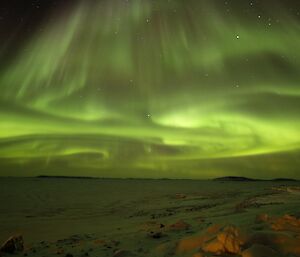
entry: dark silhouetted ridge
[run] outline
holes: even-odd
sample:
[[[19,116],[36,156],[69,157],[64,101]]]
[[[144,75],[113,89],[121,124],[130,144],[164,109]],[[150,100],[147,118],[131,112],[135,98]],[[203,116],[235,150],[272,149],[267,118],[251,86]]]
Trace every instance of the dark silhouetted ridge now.
[[[224,177],[219,177],[212,180],[215,181],[229,181],[246,182],[264,181],[277,182],[293,182],[298,181],[298,180],[290,178],[283,178],[265,179],[255,179],[246,177],[234,176],[226,176]]]
[[[232,176],[224,176],[226,177],[221,177],[213,179],[215,181],[240,181],[244,182],[243,181],[247,182],[256,181],[261,181],[258,179],[254,179],[246,177]]]

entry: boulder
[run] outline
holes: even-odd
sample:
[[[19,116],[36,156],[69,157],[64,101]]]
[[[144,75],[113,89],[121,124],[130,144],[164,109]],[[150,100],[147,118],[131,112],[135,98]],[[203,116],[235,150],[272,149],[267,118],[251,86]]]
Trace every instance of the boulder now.
[[[227,227],[226,227],[217,234],[216,237],[211,240],[207,242],[202,246],[202,250],[206,252],[208,252],[216,254],[240,254],[241,252],[241,247],[245,244],[246,240],[244,234],[243,236],[239,229],[233,226],[229,226]]]
[[[200,235],[196,236],[182,238],[179,242],[178,241],[176,253],[179,254],[185,253],[188,252],[195,250],[197,250],[201,247],[204,242],[208,240],[207,236],[203,235]]]
[[[175,231],[185,230],[189,229],[190,225],[184,221],[182,220],[178,220],[178,221],[170,225],[169,224],[169,229]]]
[[[202,247],[202,249],[203,251],[219,255],[226,252],[226,250],[223,243],[221,242],[217,239],[214,239],[210,241],[205,243]]]
[[[18,252],[20,252],[24,250],[24,241],[22,235],[14,235],[16,236],[11,236],[0,248],[0,252],[3,252],[12,254]]]

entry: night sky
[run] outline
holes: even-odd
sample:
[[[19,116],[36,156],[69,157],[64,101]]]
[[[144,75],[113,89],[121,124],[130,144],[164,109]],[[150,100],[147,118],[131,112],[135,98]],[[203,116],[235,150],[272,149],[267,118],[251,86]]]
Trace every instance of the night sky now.
[[[207,178],[230,175],[264,178],[285,177],[300,178],[300,1],[198,0],[118,0],[46,1],[12,0],[0,2],[0,175],[9,176],[59,175],[111,177],[168,178]]]

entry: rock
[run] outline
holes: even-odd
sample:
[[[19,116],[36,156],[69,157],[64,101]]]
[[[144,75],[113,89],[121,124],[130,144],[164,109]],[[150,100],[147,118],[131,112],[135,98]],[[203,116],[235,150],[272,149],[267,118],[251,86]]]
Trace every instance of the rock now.
[[[241,252],[241,247],[245,244],[246,240],[244,234],[243,236],[239,229],[233,226],[227,226],[215,236],[212,240],[208,241],[202,246],[202,250],[206,252],[208,252],[216,254],[224,254],[222,253],[231,254],[240,254]]]
[[[262,245],[258,244],[254,244],[249,248],[243,251],[242,253],[242,257],[280,257],[280,256],[276,251],[269,247]]]
[[[298,233],[300,233],[300,220],[293,216],[289,215],[284,215],[284,216],[273,220],[271,224],[271,228],[275,231],[288,231]]]
[[[177,253],[181,254],[182,253],[201,249],[205,253],[216,254],[218,255],[223,254],[227,254],[225,255],[231,254],[236,255],[241,254],[242,248],[246,243],[248,239],[248,236],[245,236],[237,227],[233,226],[227,226],[222,228],[219,224],[218,226],[213,226],[207,229],[207,232],[203,235],[198,236],[194,237],[186,238],[180,240],[177,245]]]
[[[124,250],[118,250],[114,252],[113,257],[133,257],[136,255],[130,252],[131,251]]]
[[[217,239],[214,239],[210,241],[205,243],[203,247],[202,245],[202,250],[206,252],[217,254],[219,254],[218,255],[226,252],[226,250],[223,243],[221,242]]]
[[[159,222],[154,221],[151,221],[141,224],[140,229],[143,231],[149,232],[154,231],[160,231],[164,229],[165,225]]]
[[[190,226],[189,224],[182,220],[178,220],[176,223],[169,225],[169,229],[171,230],[178,231],[183,230],[187,230]]]
[[[208,234],[214,234],[221,230],[222,226],[219,224],[215,224],[210,226],[209,226],[206,231],[207,231]]]
[[[10,253],[11,254],[18,252],[20,252],[24,250],[24,241],[22,235],[17,235],[9,238],[0,248],[0,252]]]
[[[176,193],[175,198],[178,199],[185,199],[187,196],[184,194],[180,193]]]
[[[266,214],[261,214],[256,217],[256,222],[259,223],[264,223],[268,224],[271,228],[272,230],[277,231],[283,231],[296,233],[300,233],[300,219],[297,218],[297,217],[290,215],[285,215],[281,217],[270,217]]]
[[[238,253],[240,253],[241,249],[240,250],[241,243],[239,239],[240,238],[235,237],[234,235],[223,232],[223,233],[218,234],[218,240],[224,245],[225,251],[225,252],[237,254]]]
[[[150,231],[150,236],[155,239],[159,239],[163,237],[163,233],[159,232],[155,232],[151,233]]]
[[[198,235],[200,236],[196,236],[183,238],[178,242],[176,251],[178,255],[179,254],[185,253],[190,251],[195,250],[200,248],[204,242],[208,240],[207,236],[203,235]]]
[[[300,194],[300,187],[298,186],[290,186],[292,187],[287,187],[287,192],[294,194]]]
[[[262,214],[260,214],[256,216],[256,223],[258,223],[267,222],[269,219],[269,215],[264,213]]]

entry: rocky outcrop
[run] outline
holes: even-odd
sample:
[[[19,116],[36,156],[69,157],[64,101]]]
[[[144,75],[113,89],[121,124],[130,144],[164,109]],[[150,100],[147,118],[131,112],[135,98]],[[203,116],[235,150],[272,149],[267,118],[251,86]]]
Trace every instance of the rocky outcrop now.
[[[271,228],[275,231],[288,231],[296,233],[300,233],[300,220],[293,216],[289,215],[284,215],[284,216],[277,218],[272,219],[270,220]]]
[[[217,233],[217,235],[211,240],[207,242],[201,247],[204,252],[208,252],[216,254],[240,254],[242,250],[242,246],[244,245],[246,241],[245,236],[243,236],[240,230],[234,226],[227,226]]]
[[[209,256],[230,256],[255,257],[267,257],[300,256],[300,221],[295,216],[285,215],[281,217],[272,217],[266,214],[257,215],[256,222],[259,223],[264,223],[270,228],[264,231],[257,231],[249,230],[247,234],[235,226],[227,226],[223,227],[217,226],[212,226],[204,233],[197,236],[184,238],[179,241],[177,245],[177,253],[186,253],[195,251],[199,251],[198,256]]]
[[[215,225],[208,228],[206,233],[202,235],[197,236],[183,239],[178,242],[177,249],[177,253],[181,253],[188,252],[194,250],[200,249],[204,252],[220,255],[223,254],[241,254],[242,250],[242,246],[246,243],[246,237],[237,227],[233,226],[227,226],[223,227]]]

